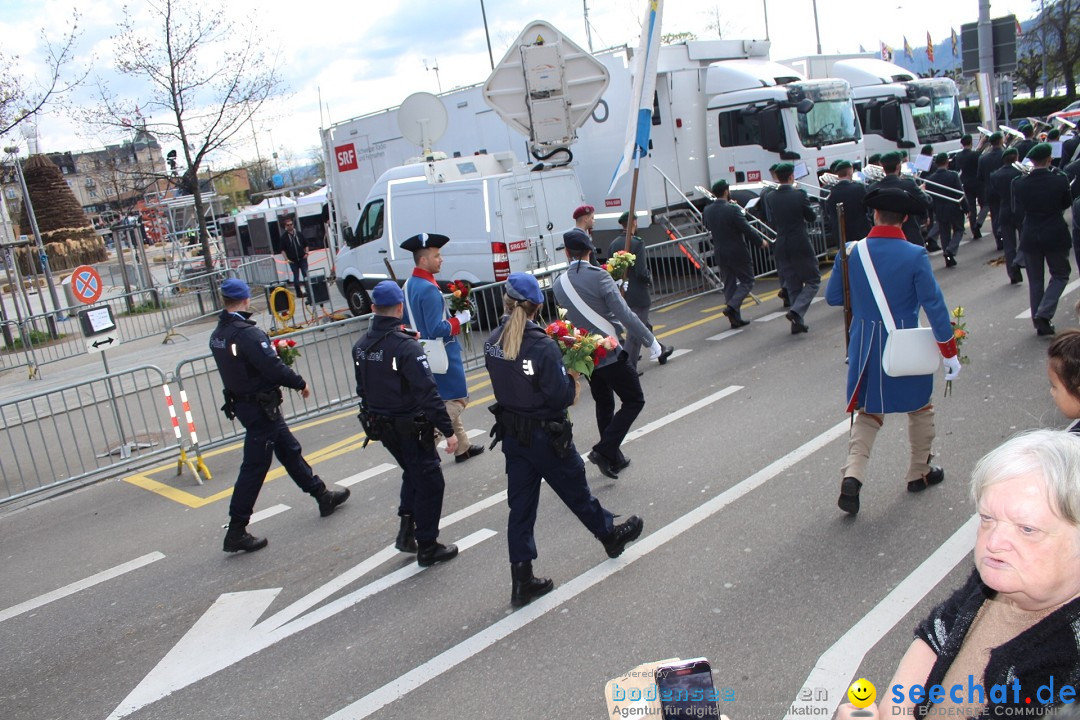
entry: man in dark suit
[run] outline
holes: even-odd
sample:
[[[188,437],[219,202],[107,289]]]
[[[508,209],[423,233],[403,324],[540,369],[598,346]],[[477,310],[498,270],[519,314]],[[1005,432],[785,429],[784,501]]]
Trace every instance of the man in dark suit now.
[[[1016,147],[1018,154],[1018,161],[1023,161],[1027,156],[1030,151],[1038,142],[1033,138],[1034,128],[1030,123],[1024,122],[1019,126],[1018,130],[1023,134],[1024,138],[1017,143]]]
[[[630,218],[629,213],[624,211],[618,221],[625,233],[628,223],[632,224],[629,232],[631,236],[629,252],[636,257],[634,265],[630,267],[623,281],[624,299],[631,310],[651,332],[652,326],[649,321],[649,310],[651,306],[651,298],[650,291],[652,279],[644,242],[637,234],[637,218]],[[630,364],[635,367],[640,359],[641,342],[635,335],[628,335],[626,347]],[[609,246],[608,258],[613,257],[617,251],[626,250],[626,236],[622,234],[615,238]]]
[[[852,164],[846,160],[840,160],[835,167],[835,173],[841,179],[829,191],[829,195],[826,201],[826,210],[836,247],[840,245],[839,225],[836,208],[840,204],[844,205],[845,227],[845,234],[848,241],[863,239],[871,227],[864,202],[867,186],[852,180],[853,171]]]
[[[293,278],[293,283],[297,297],[302,297],[304,294],[301,276],[306,280],[308,273],[308,250],[304,238],[295,231],[293,219],[287,218],[283,221],[284,231],[280,240],[282,252],[289,264]]]
[[[893,187],[902,189],[914,195],[924,206],[924,213],[929,213],[930,205],[930,199],[917,185],[911,178],[902,177],[900,173],[902,158],[900,153],[895,151],[882,155],[881,160],[881,166],[887,175],[876,183],[874,187],[888,188]],[[910,243],[925,247],[922,235],[919,219],[913,215],[909,215],[903,226],[905,236]]]
[[[962,149],[953,156],[950,167],[960,174],[961,183],[967,200],[969,225],[973,239],[981,238],[981,225],[988,209],[983,208],[980,214],[978,206],[978,162],[981,152],[972,149],[972,138],[971,134],[964,134],[961,139]]]
[[[1032,320],[1039,336],[1052,335],[1056,332],[1052,322],[1060,296],[1068,281],[1071,271],[1068,254],[1072,239],[1062,213],[1072,204],[1068,181],[1064,175],[1050,170],[1051,146],[1045,142],[1034,146],[1027,155],[1035,167],[1030,173],[1014,180],[1012,187],[1014,209],[1023,212],[1023,224],[1020,236],[1020,250],[1023,255],[1028,279]],[[1044,263],[1051,275],[1044,289]]]
[[[781,185],[767,196],[766,209],[770,225],[778,234],[772,248],[781,277],[781,285],[788,290],[791,307],[785,317],[791,322],[791,334],[807,333],[809,329],[804,320],[807,311],[820,286],[820,275],[817,258],[808,235],[806,224],[817,219],[806,192],[795,189],[793,176],[794,168],[791,163],[782,163],[776,167],[776,176]]]
[[[742,303],[752,290],[754,283],[753,262],[748,248],[761,246],[765,250],[769,244],[760,239],[746,218],[742,207],[730,200],[730,190],[726,181],[720,180],[713,185],[712,190],[715,200],[703,210],[703,222],[711,234],[716,262],[719,267],[724,287],[725,306],[722,312],[728,319],[733,330],[750,324],[740,316]]]
[[[1003,135],[999,132],[994,132],[989,137],[990,149],[983,152],[978,161],[977,180],[981,203],[989,207],[990,212],[992,232],[998,249],[1004,249],[998,225],[999,214],[996,212],[994,204],[990,202],[988,195],[988,184],[990,175],[996,170],[1002,166],[1003,142]]]
[[[1003,165],[989,176],[987,195],[998,208],[999,214],[998,226],[1002,236],[1006,271],[1012,285],[1022,282],[1023,276],[1021,270],[1023,259],[1017,252],[1018,231],[1021,226],[1022,217],[1013,206],[1012,197],[1012,184],[1015,179],[1021,176],[1022,172],[1012,165],[1017,161],[1018,153],[1016,148],[1009,148],[1003,151]]]
[[[939,153],[934,157],[935,169],[926,180],[936,184],[932,198],[934,216],[943,247],[943,254],[946,267],[955,267],[957,262],[955,257],[963,234],[964,218],[966,214],[966,201],[959,173],[948,169],[949,159],[947,153]]]
[[[773,192],[774,188],[769,186],[764,186],[759,193],[759,200],[754,210],[750,211],[763,222],[768,222],[767,212],[766,209],[768,196]],[[784,284],[785,275],[782,271],[781,266],[782,260],[774,257],[780,288],[778,292],[778,296],[781,300],[784,308],[791,308],[791,297],[787,289]],[[776,170],[780,163],[776,163],[769,167],[770,178],[773,183],[777,182]]]

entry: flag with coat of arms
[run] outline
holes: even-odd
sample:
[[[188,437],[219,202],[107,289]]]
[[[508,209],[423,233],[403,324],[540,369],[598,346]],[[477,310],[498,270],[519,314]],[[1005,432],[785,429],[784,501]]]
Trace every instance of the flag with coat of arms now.
[[[894,52],[892,48],[888,45],[883,42],[878,41],[880,42],[880,55],[882,60],[888,62],[892,62],[894,58]]]
[[[934,46],[929,31],[927,31],[926,38],[927,43],[926,47],[926,51],[927,57],[930,63],[934,63]]]
[[[914,59],[913,53],[913,49],[907,39],[905,34],[903,38],[904,55],[910,60]]]

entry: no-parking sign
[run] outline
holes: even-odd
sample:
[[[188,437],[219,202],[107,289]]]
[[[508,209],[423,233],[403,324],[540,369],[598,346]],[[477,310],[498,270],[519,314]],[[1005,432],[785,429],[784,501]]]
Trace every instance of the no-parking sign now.
[[[100,298],[103,290],[103,284],[100,275],[92,266],[82,265],[75,268],[72,274],[71,286],[75,299],[84,304],[92,304]]]

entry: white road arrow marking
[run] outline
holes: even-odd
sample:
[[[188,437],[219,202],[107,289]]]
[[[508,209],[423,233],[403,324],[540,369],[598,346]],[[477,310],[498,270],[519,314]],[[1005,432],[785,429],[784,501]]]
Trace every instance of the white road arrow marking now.
[[[224,669],[296,633],[331,617],[373,595],[420,573],[425,569],[413,563],[301,617],[310,608],[399,553],[388,547],[263,621],[259,620],[283,588],[276,588],[223,594],[215,602],[158,664],[109,716],[108,720],[117,720],[198,681]],[[460,552],[498,534],[490,529],[481,529],[456,542]]]

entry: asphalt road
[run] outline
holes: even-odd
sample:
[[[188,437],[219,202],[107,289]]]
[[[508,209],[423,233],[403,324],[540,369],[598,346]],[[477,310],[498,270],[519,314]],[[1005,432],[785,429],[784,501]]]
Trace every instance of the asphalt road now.
[[[351,480],[352,498],[328,519],[275,467],[256,508],[266,513],[251,529],[270,538],[270,548],[248,556],[221,552],[228,493],[241,459],[238,444],[207,457],[214,479],[201,488],[169,462],[131,478],[116,478],[0,516],[0,638],[0,717],[9,720],[129,717],[138,720],[204,717],[265,719],[607,717],[603,685],[640,663],[672,657],[708,657],[731,720],[831,715],[848,683],[862,675],[883,688],[909,641],[913,625],[967,575],[971,540],[967,477],[980,456],[1020,429],[1066,425],[1049,398],[1044,362],[1046,343],[1020,315],[1027,307],[1026,285],[1010,288],[989,239],[964,245],[957,268],[945,271],[939,254],[931,258],[950,307],[964,305],[971,337],[964,351],[971,359],[948,399],[936,388],[938,461],[946,468],[946,482],[918,495],[904,492],[907,443],[905,419],[891,416],[878,439],[859,517],[847,518],[835,506],[846,447],[842,313],[817,302],[808,313],[809,335],[792,336],[782,315],[729,335],[715,294],[653,314],[660,338],[684,351],[664,367],[649,365],[642,380],[648,403],[624,449],[634,463],[614,482],[587,466],[594,493],[608,509],[645,518],[645,533],[620,559],[612,560],[553,494],[544,490],[537,524],[538,574],[555,579],[555,593],[513,612],[505,537],[505,480],[499,451],[444,468],[447,484],[441,540],[469,544],[453,562],[423,570],[392,549],[399,476],[388,454],[377,444],[358,450],[353,412],[297,427],[296,432],[317,471],[328,483]],[[483,373],[471,373],[474,404],[464,415],[465,427],[487,432],[490,388]],[[578,449],[587,451],[597,434],[587,391],[573,412]],[[743,313],[762,321],[781,308],[762,283],[763,304]],[[1072,325],[1074,295],[1065,296],[1057,326]]]

